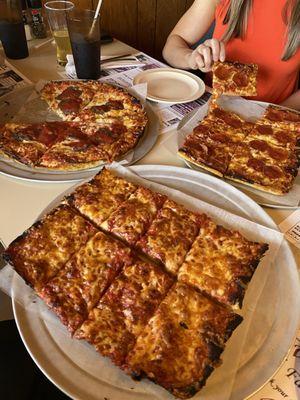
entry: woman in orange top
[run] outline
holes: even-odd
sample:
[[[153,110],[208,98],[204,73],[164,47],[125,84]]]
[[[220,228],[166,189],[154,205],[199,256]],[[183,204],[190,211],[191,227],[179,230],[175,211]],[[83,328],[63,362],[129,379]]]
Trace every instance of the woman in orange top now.
[[[164,58],[173,66],[184,69],[199,69],[203,72],[209,72],[214,61],[222,61],[226,60],[258,64],[259,69],[258,78],[258,95],[255,99],[283,105],[300,110],[300,90],[298,90],[298,81],[300,62],[300,0],[195,0],[193,4],[179,21],[169,36],[163,51]],[[215,19],[213,38],[206,41],[193,50],[191,46],[196,43],[208,30]]]

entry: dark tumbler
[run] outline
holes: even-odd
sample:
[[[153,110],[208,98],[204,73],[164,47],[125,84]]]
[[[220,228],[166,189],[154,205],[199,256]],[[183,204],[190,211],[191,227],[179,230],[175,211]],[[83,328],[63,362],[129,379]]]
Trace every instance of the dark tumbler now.
[[[28,49],[22,15],[21,1],[17,0],[0,0],[0,39],[2,43],[6,57],[13,59],[21,59],[29,56]]]
[[[76,70],[77,77],[80,79],[98,79],[100,76],[100,34],[99,17],[94,20],[95,12],[90,10],[81,10],[73,9],[67,12],[67,23],[74,61]]]

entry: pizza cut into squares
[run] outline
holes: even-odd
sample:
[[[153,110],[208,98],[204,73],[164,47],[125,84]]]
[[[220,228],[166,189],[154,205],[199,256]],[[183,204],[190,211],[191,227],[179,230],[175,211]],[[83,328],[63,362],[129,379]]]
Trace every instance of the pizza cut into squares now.
[[[202,214],[197,214],[188,210],[183,206],[169,199],[167,199],[150,226],[147,232],[136,244],[137,248],[154,260],[158,261],[163,264],[169,273],[176,274],[185,257],[198,233],[202,218]]]
[[[222,177],[226,171],[229,163],[235,151],[237,144],[245,138],[247,131],[240,128],[235,129],[223,122],[217,121],[219,120],[207,119],[194,128],[193,132],[185,138],[183,145],[179,149],[178,154],[185,159],[192,162],[214,174]]]
[[[83,107],[85,107],[92,99],[95,94],[97,86],[91,81],[51,81],[46,84],[41,91],[41,98],[47,102],[50,109],[59,115],[64,120],[70,121],[74,119]]]
[[[268,124],[263,124],[257,123],[259,124],[254,125],[253,129],[251,130],[250,137],[254,139],[261,140],[276,146],[285,148],[285,149],[293,151],[297,144],[297,139],[293,131],[288,131],[282,128],[280,130],[278,127]]]
[[[97,231],[92,224],[82,217],[75,211],[66,205],[61,205],[55,209],[33,225],[9,245],[4,254],[5,260],[10,263],[27,284],[33,287],[36,291],[58,273],[74,253],[78,251]]]
[[[225,177],[235,181],[240,182],[255,188],[277,195],[282,195],[286,193],[290,190],[297,175],[299,162],[295,153],[287,150],[281,147],[272,146],[264,141],[255,139],[250,136],[243,143],[239,144],[226,172]]]
[[[105,168],[103,168],[92,180],[78,187],[73,194],[70,195],[67,199],[68,203],[75,208],[82,214],[98,226],[100,226],[102,222],[108,218],[110,214],[116,210],[120,204],[121,204],[137,189],[136,185],[116,175],[111,171]]]
[[[127,265],[131,265],[132,261],[131,250],[120,242],[112,238],[101,232],[97,232],[78,252],[74,254],[64,267],[60,270],[56,276],[49,281],[39,290],[39,295],[56,314],[72,334],[87,319],[89,311],[98,303],[105,291],[122,268]]]
[[[227,341],[235,329],[242,322],[242,317],[229,311],[229,309],[219,305],[185,284],[176,283],[172,288],[138,338],[134,347],[127,357],[125,368],[135,380],[146,377],[160,385],[179,398],[189,398],[195,395],[205,384],[207,379],[216,367],[221,363],[220,356]]]
[[[241,308],[246,289],[261,259],[268,248],[268,244],[252,242],[248,240],[238,232],[226,229],[222,226],[215,224],[211,219],[207,217],[201,226],[200,231],[184,261],[178,272],[178,280],[195,287],[209,296],[226,305]]]
[[[219,94],[229,95],[244,96],[257,96],[257,80],[258,66],[255,64],[244,64],[237,62],[228,62],[215,62],[212,67],[213,77],[213,91]]]
[[[169,289],[173,283],[173,279],[165,272],[157,266],[148,262],[137,260],[132,264],[125,266],[121,272],[113,282],[97,306],[91,310],[87,319],[77,331],[75,337],[79,339],[85,339],[94,346],[99,353],[110,358],[118,366],[123,367],[127,355],[132,349],[138,336],[145,328],[148,321],[152,316]]]
[[[281,130],[286,131],[290,134],[292,133],[296,138],[298,146],[300,143],[300,112],[290,110],[273,105],[269,105],[266,110],[262,118],[258,122],[258,123],[270,125]]]
[[[114,234],[128,243],[128,244],[133,245],[141,238],[148,229],[151,223],[156,216],[166,199],[166,196],[160,194],[143,187],[140,187],[126,200],[101,224],[101,228]]]
[[[210,107],[208,115],[203,119],[202,124],[211,126],[212,125],[216,125],[220,129],[224,129],[229,130],[237,135],[237,139],[239,139],[239,133],[243,136],[247,135],[252,129],[254,125],[250,122],[245,120],[240,116],[238,114],[231,111],[227,111],[221,108],[216,104],[215,104]]]

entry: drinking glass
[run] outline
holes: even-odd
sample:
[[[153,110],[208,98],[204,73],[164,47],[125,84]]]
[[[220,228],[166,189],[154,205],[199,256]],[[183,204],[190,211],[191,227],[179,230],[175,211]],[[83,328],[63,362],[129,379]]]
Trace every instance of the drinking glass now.
[[[66,55],[72,53],[69,35],[68,32],[66,18],[66,12],[74,8],[74,4],[70,1],[57,0],[48,2],[45,5],[46,12],[49,23],[50,28],[54,37],[57,49],[57,60],[59,64],[64,66],[67,62]]]
[[[26,57],[29,55],[22,16],[21,2],[17,0],[0,0],[0,40],[3,46],[5,54],[8,58],[15,59],[21,59]]]
[[[100,76],[100,32],[99,15],[95,20],[95,11],[89,10],[80,10],[75,8],[67,12],[67,22],[76,71],[77,77],[80,79],[98,79]]]

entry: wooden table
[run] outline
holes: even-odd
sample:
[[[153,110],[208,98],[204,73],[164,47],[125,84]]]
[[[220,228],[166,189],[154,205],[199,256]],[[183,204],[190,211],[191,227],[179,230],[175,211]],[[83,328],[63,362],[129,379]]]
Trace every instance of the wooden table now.
[[[30,226],[47,205],[60,194],[73,185],[73,183],[42,183],[28,182],[15,179],[0,175],[0,237],[6,246],[18,235]],[[36,82],[41,79],[49,80],[52,79],[60,79],[59,68],[56,63],[55,48],[51,43],[34,50],[34,46],[41,41],[36,41],[30,45],[30,57],[23,60],[9,60],[15,67],[32,81]],[[139,164],[159,164],[186,167],[182,160],[178,158],[175,151],[176,139],[175,131],[159,136],[158,140],[154,147],[143,159],[139,161]],[[112,43],[102,47],[102,54],[112,56],[116,55],[136,52],[136,50],[118,41]],[[287,210],[265,208],[265,211],[272,217],[277,225],[293,211]],[[299,267],[300,267],[300,250],[291,246]],[[0,307],[0,320],[1,318],[1,305]]]

